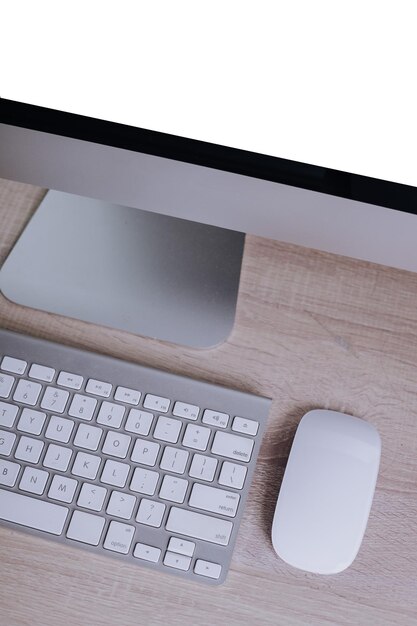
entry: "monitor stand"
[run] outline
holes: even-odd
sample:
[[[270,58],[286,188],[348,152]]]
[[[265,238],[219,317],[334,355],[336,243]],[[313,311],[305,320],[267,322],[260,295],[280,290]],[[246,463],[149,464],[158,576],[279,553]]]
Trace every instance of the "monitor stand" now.
[[[207,348],[220,344],[228,337],[234,321],[244,242],[244,234],[198,223],[55,191],[49,190],[4,264],[0,273],[0,289],[7,298],[19,304],[150,337],[196,348]]]

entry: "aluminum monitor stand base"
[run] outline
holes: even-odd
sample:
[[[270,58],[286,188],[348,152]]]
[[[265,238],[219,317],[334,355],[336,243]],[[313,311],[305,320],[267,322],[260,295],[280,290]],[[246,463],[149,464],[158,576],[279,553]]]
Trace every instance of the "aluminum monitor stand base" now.
[[[56,191],[49,190],[1,269],[0,288],[6,298],[19,304],[150,337],[196,348],[210,348],[225,340],[233,328],[245,235],[236,232]]]

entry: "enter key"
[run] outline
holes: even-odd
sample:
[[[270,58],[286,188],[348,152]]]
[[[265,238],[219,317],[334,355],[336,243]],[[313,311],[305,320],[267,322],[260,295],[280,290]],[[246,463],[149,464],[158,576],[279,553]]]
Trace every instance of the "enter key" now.
[[[240,499],[240,495],[236,493],[200,484],[195,484],[190,496],[189,505],[196,508],[216,513],[230,517],[235,517]]]

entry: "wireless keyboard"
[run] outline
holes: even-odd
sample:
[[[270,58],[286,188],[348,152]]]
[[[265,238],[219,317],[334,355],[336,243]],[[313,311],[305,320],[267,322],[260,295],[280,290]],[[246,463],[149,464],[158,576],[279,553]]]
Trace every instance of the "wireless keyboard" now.
[[[266,422],[270,400],[96,354],[28,337],[0,329],[0,520],[3,525],[26,530],[48,538],[191,579],[216,584],[223,582],[227,573]]]

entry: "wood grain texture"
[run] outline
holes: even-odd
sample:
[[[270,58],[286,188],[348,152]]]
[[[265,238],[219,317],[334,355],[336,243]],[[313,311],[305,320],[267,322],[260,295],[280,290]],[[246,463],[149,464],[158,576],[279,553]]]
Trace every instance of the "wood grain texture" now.
[[[213,350],[197,350],[176,346],[15,305],[0,296],[0,326],[206,380],[274,398],[255,476],[226,585],[213,589],[103,558],[0,527],[0,624],[10,626],[130,625],[137,624],[162,625],[227,624],[298,625],[417,624],[417,274],[410,273],[250,236],[246,243],[236,322],[229,340]],[[382,437],[382,459],[376,493],[365,538],[357,559],[348,570],[335,576],[316,576],[292,569],[275,556],[269,538],[274,506],[296,426],[306,411],[319,406],[360,416],[376,425]],[[39,188],[0,180],[0,258],[2,262],[44,193]]]

